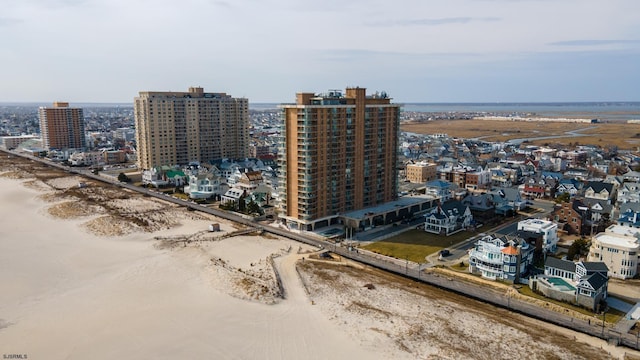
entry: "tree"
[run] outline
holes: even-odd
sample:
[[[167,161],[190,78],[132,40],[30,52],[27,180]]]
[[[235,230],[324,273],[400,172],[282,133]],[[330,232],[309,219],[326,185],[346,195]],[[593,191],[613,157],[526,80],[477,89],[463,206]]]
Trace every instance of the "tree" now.
[[[591,244],[586,238],[581,237],[581,238],[575,240],[571,245],[568,250],[567,255],[567,260],[573,261],[577,255],[578,258],[583,255],[587,255]]]
[[[570,194],[567,192],[566,192],[559,194],[556,198],[556,203],[569,202],[570,200]]]
[[[247,205],[247,213],[252,214],[256,214],[254,213],[260,214],[262,213],[260,207],[255,201],[251,200]]]

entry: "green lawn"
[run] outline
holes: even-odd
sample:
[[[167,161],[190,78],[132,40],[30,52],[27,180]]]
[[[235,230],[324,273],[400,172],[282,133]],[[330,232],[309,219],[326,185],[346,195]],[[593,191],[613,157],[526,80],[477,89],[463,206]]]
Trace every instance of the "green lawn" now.
[[[428,233],[422,230],[413,229],[388,239],[379,241],[362,247],[364,249],[384,255],[402,259],[407,259],[414,262],[421,263],[425,261],[425,256],[432,254],[465,240],[474,235],[474,233],[463,231],[447,237]]]

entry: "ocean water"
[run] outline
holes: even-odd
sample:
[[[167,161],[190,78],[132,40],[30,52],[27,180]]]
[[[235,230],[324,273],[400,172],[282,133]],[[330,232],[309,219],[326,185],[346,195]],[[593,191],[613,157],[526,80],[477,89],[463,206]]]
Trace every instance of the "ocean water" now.
[[[640,102],[553,102],[537,103],[533,102],[527,103],[403,103],[401,111],[412,112],[423,112],[444,113],[449,112],[470,113],[505,114],[534,114],[542,117],[575,118],[596,119],[614,121],[624,121],[632,119],[640,119]],[[278,103],[249,103],[250,109],[260,111],[277,110]]]
[[[443,113],[441,112],[481,113],[522,114],[520,115],[532,114],[544,117],[597,119],[601,120],[620,121],[635,119],[640,119],[640,102],[566,102],[562,103],[407,103],[403,105],[403,111],[428,112]]]

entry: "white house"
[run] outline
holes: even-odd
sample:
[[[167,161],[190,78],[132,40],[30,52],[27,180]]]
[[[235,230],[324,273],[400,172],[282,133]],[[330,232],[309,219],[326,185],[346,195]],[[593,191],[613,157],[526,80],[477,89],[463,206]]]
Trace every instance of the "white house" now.
[[[609,205],[611,202],[611,200],[615,194],[614,189],[614,185],[610,183],[600,182],[596,181],[592,181],[587,183],[584,187],[584,195],[585,199],[590,199],[601,200],[606,201]]]
[[[618,191],[617,196],[617,203],[620,204],[633,202],[631,203],[640,203],[640,183],[636,182],[627,182],[622,184]]]
[[[589,261],[600,261],[605,263],[609,269],[609,276],[622,279],[627,279],[632,278],[638,273],[638,255],[640,252],[640,229],[633,227],[615,225],[611,225],[604,232],[597,234],[592,238],[592,242],[587,259]]]
[[[540,234],[542,234],[542,238],[543,242],[542,246],[542,250],[552,253],[556,251],[558,240],[558,225],[552,221],[537,219],[526,219],[518,222],[517,229],[519,231],[525,231]]]
[[[530,245],[525,241],[519,238],[509,239],[505,237],[494,237],[490,235],[486,235],[476,242],[469,253],[469,273],[480,273],[482,277],[494,280],[498,279],[516,282],[525,274],[533,261],[534,247]]]
[[[571,261],[559,259],[552,257],[546,257],[544,275],[538,275],[529,279],[529,286],[535,291],[539,292],[548,297],[558,300],[580,305],[589,308],[594,311],[598,310],[599,305],[608,295],[608,279],[607,275],[609,268],[602,262],[579,262],[575,263]]]
[[[215,175],[211,173],[201,173],[195,174],[196,173],[189,175],[188,179],[189,183],[184,187],[184,192],[188,194],[191,199],[207,199],[216,196],[222,196],[228,189],[228,185],[224,182],[224,178]]]
[[[473,218],[469,207],[463,204],[459,201],[451,201],[438,206],[429,213],[425,215],[425,221],[424,230],[431,233],[449,235],[464,230],[470,225]]]
[[[235,188],[229,188],[221,198],[221,204],[225,204],[234,203],[238,204],[240,199],[246,195],[245,191],[241,189]]]
[[[452,185],[450,182],[442,180],[434,180],[426,183],[425,188],[425,194],[434,198],[439,198],[442,203],[444,203],[451,199],[452,196],[451,191]]]

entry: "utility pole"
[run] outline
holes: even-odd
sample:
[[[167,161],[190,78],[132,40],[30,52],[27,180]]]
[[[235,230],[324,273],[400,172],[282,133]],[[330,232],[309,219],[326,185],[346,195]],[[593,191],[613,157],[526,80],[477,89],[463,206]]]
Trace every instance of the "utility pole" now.
[[[405,274],[408,274],[408,254],[406,257],[406,261]]]
[[[605,307],[603,311],[602,329],[602,333],[601,334],[603,338],[604,336],[605,321],[606,317],[606,304]]]

